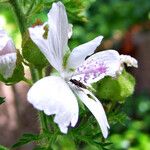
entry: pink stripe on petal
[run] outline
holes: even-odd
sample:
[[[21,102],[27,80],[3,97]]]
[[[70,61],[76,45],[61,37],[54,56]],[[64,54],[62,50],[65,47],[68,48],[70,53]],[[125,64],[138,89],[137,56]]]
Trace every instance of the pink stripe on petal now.
[[[89,57],[89,58],[85,60],[83,64],[82,64],[76,69],[75,73],[72,78],[73,79],[75,79],[83,83],[84,84],[90,84],[96,82],[101,79],[105,77],[106,76],[112,76],[112,77],[116,76],[116,72],[118,71],[120,64],[120,58],[118,52],[113,50],[108,50],[106,51],[100,52],[93,55]]]

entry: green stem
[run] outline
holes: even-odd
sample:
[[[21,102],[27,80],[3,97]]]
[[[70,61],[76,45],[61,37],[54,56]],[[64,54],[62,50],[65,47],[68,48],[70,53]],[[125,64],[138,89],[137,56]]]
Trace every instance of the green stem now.
[[[35,3],[35,0],[32,0],[32,2],[29,8],[26,13],[27,17],[29,15],[32,10]]]
[[[34,67],[30,66],[30,70],[33,82],[34,83],[38,80],[40,79],[38,75],[37,71]]]
[[[22,10],[20,5],[19,4],[18,0],[9,0],[10,3],[13,8],[14,11],[17,18],[18,23],[20,31],[23,37],[23,34],[26,30],[27,26],[26,28],[27,21],[25,16]]]
[[[42,131],[40,132],[48,131],[49,129],[48,128],[46,115],[42,112],[39,112],[39,117]],[[43,77],[42,70],[37,70],[38,78],[39,79],[41,79]]]
[[[28,79],[25,77],[24,76],[23,81],[30,85],[32,85],[32,81]]]
[[[42,133],[45,132],[49,131],[47,123],[47,119],[45,114],[43,113],[45,112],[39,112],[41,111],[38,112],[40,123],[41,131]]]

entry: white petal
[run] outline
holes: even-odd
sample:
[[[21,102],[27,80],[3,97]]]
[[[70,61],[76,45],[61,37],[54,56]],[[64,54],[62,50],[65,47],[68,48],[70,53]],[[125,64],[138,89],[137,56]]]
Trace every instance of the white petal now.
[[[45,112],[45,114],[50,115],[51,115],[55,114],[55,118],[54,120],[58,125],[60,129],[63,133],[67,133],[68,127],[70,124],[73,128],[77,122],[78,118],[78,104],[75,96],[67,84],[62,78],[55,76],[48,76],[50,77],[46,77],[36,82],[31,88],[28,93],[27,99],[34,107],[40,110]]]
[[[0,74],[6,79],[7,79],[12,76],[14,70],[16,66],[16,49],[11,38],[8,35],[1,27],[0,29],[0,42],[1,40],[0,45]]]
[[[136,68],[138,67],[138,63],[136,59],[128,55],[120,55],[121,64],[125,63],[125,65],[126,63],[128,67],[132,67],[132,66]]]
[[[49,40],[48,42],[49,39],[45,39],[43,36],[45,31],[44,28],[45,24],[37,26],[33,27],[30,27],[29,30],[30,36],[31,38],[34,42],[39,48],[41,51],[45,56],[49,62],[55,69],[59,71],[60,70],[60,66],[58,66],[57,59],[53,52],[53,46],[49,44]]]
[[[105,51],[99,52],[91,56],[86,60],[85,60],[83,64],[78,67],[73,77],[72,78],[84,83],[89,84],[96,82],[101,79],[105,77],[106,76],[110,76],[114,77],[116,76],[118,71],[120,67],[120,56],[118,52],[114,50],[109,50]]]
[[[68,49],[68,37],[69,39],[72,33],[72,28],[70,24],[69,25],[68,20],[66,12],[64,5],[60,2],[56,2],[58,3],[53,3],[52,8],[49,12],[48,14],[48,18],[49,30],[48,35],[49,45],[52,45],[53,47],[53,52],[55,56],[58,60],[59,65],[62,66],[63,58],[63,57]]]
[[[1,40],[0,45],[0,55],[2,55],[13,52],[16,52],[16,50],[12,40],[5,31],[6,30],[4,30],[0,28],[0,42]]]
[[[11,54],[7,54],[0,56],[0,74],[3,75],[4,78],[7,79],[12,76],[14,70],[16,66],[16,60],[17,58],[16,53],[9,53]]]
[[[4,42],[0,42],[0,51],[5,47],[9,39],[9,37],[8,37],[6,32],[1,28],[0,29],[0,40]]]
[[[69,69],[71,68],[75,68],[82,64],[85,60],[86,57],[92,54],[93,54],[96,49],[100,44],[103,38],[103,36],[100,36],[96,38],[91,41],[81,45],[73,49],[73,51],[72,51],[68,60],[67,68]]]
[[[72,35],[73,31],[73,29],[72,31],[73,25],[71,24],[69,24],[68,33],[68,38],[70,39]]]
[[[106,137],[107,139],[108,134],[108,130],[109,126],[105,112],[102,105],[98,99],[90,92],[88,90],[84,90],[84,92],[82,91],[76,91],[76,93],[79,97],[83,103],[84,103],[94,116],[98,122],[99,125],[102,131],[102,133],[105,139]],[[91,95],[93,99],[89,98],[87,95],[87,94]]]

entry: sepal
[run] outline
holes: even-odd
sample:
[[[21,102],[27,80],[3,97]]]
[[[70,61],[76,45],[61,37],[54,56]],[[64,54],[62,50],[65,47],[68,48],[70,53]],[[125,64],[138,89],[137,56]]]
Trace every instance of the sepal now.
[[[40,50],[39,49],[34,43],[31,39],[28,32],[26,32],[23,37],[22,48],[22,52],[24,59],[28,61],[32,66],[33,64],[35,68],[40,69],[41,69],[47,66],[48,65],[48,61],[47,60]]]

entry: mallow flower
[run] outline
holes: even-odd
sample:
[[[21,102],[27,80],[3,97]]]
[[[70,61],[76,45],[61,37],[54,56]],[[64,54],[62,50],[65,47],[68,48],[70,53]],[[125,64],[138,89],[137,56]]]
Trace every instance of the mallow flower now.
[[[128,61],[124,61],[124,57],[129,58],[132,66],[137,67],[137,62],[134,58],[127,56],[120,55],[117,51],[113,50],[109,50],[100,52],[93,54],[95,50],[100,44],[103,37],[99,36],[91,41],[74,48],[71,53],[68,46],[68,40],[72,34],[72,25],[68,23],[65,7],[61,2],[56,2],[58,3],[53,3],[52,7],[48,14],[48,21],[44,24],[29,28],[30,37],[36,44],[52,66],[59,72],[60,76],[51,76],[45,77],[36,82],[30,89],[27,96],[28,101],[37,109],[44,112],[47,115],[55,115],[54,122],[57,123],[62,133],[67,133],[69,127],[74,127],[78,120],[79,113],[78,98],[89,109],[96,119],[101,129],[102,133],[105,138],[108,136],[108,132],[109,126],[105,112],[102,105],[99,100],[95,97],[89,89],[91,84],[107,76],[116,77],[118,73],[121,73],[122,67],[124,62],[128,64]],[[46,26],[48,29],[47,35],[45,38],[45,30]]]
[[[16,60],[17,58],[16,49],[12,40],[8,35],[5,30],[0,27],[0,74],[6,79],[7,79],[12,76],[14,70],[16,66]]]

